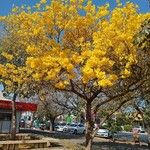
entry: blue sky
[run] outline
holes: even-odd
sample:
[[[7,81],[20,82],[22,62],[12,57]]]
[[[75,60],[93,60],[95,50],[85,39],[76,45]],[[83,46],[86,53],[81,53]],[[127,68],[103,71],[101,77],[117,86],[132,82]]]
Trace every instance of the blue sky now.
[[[18,6],[24,5],[23,4],[32,6],[40,1],[41,0],[0,0],[0,15],[8,15],[10,12],[13,5]],[[130,0],[131,1],[139,5],[140,9],[140,12],[144,13],[146,12],[150,12],[150,8],[148,2],[148,0]],[[109,2],[111,6],[111,8],[115,7],[115,1],[117,0],[93,0],[93,3],[97,5],[101,5],[107,3],[105,2]],[[127,1],[129,0],[126,0],[122,0],[123,4],[124,3]]]
[[[1,83],[0,85],[0,91],[4,90],[3,89],[3,87]]]

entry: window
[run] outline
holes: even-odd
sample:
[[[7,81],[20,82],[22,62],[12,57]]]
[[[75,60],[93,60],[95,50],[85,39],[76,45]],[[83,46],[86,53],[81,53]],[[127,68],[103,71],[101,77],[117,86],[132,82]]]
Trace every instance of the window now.
[[[5,113],[7,114],[3,113],[0,113],[0,121],[11,121],[11,114],[9,113]]]
[[[77,124],[72,124],[69,126],[73,127],[77,127]]]
[[[80,127],[85,127],[81,124],[77,125]]]

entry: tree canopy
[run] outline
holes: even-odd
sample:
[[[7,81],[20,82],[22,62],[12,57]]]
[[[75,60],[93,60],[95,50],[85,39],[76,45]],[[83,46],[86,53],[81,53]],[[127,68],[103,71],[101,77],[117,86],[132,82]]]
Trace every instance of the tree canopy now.
[[[136,47],[132,44],[135,33],[140,29],[141,23],[147,18],[149,17],[149,14],[139,14],[137,11],[137,6],[132,3],[127,3],[126,6],[119,6],[110,12],[108,4],[100,7],[93,5],[91,0],[85,6],[82,1],[77,2],[73,0],[64,2],[57,0],[59,1],[53,1],[49,4],[46,4],[46,1],[42,1],[35,6],[34,11],[30,8],[14,8],[12,14],[6,17],[2,18],[2,22],[3,22],[7,32],[3,37],[3,42],[5,39],[5,51],[1,54],[9,61],[6,63],[1,66],[1,76],[5,77],[11,73],[6,71],[13,69],[16,74],[22,72],[17,79],[12,76],[12,78],[21,81],[14,81],[19,83],[24,80],[19,78],[24,74],[30,74],[36,80],[42,80],[51,81],[54,85],[56,87],[60,89],[69,89],[74,84],[82,89],[82,94],[85,93],[87,98],[90,98],[90,93],[89,88],[94,90],[111,86],[120,78],[125,78],[131,75],[131,66],[137,62],[136,55]],[[28,68],[27,73],[18,70],[18,73],[14,68],[19,66],[18,65],[26,64]],[[22,60],[27,54],[28,58],[21,61],[17,60],[18,55],[23,55]],[[6,84],[10,84],[10,80],[5,80]],[[9,62],[13,59],[13,64]],[[9,42],[13,39],[13,43]],[[84,14],[80,13],[82,10]],[[14,62],[14,60],[18,62]]]

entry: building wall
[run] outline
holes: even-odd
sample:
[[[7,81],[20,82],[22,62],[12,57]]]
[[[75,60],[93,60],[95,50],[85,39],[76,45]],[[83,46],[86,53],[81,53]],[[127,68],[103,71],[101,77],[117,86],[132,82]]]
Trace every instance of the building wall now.
[[[12,115],[10,110],[6,110],[0,109],[0,133],[10,133],[11,129],[11,120],[12,116],[10,115]],[[17,119],[16,122],[17,120],[16,125],[17,123],[16,127],[18,133],[19,131],[19,126],[20,114],[22,114],[18,111],[17,110],[16,115],[17,118],[15,119]]]

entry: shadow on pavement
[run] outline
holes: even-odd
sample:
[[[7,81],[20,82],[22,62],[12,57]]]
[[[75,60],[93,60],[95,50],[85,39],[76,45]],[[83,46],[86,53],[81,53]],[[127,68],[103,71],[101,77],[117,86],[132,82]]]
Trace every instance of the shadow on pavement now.
[[[61,139],[76,139],[84,137],[84,135],[77,135],[66,133],[53,131],[53,132],[41,130],[34,129],[22,128],[18,131],[21,133],[25,133],[36,134],[49,137]]]
[[[142,145],[142,146],[135,144],[137,145],[133,144],[135,145],[131,144],[124,143],[110,142],[93,142],[93,150],[150,150],[150,147]]]

